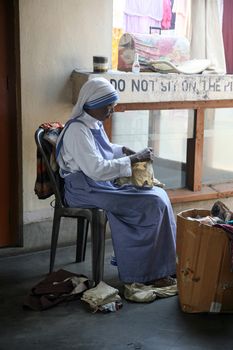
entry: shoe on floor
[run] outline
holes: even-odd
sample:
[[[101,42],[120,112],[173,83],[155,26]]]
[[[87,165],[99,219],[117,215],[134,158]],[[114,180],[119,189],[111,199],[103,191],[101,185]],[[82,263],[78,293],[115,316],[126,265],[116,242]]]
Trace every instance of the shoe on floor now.
[[[146,283],[146,285],[153,285],[151,286],[159,288],[162,287],[171,286],[176,284],[177,283],[176,279],[170,276],[165,277],[160,279],[157,279],[157,280]]]

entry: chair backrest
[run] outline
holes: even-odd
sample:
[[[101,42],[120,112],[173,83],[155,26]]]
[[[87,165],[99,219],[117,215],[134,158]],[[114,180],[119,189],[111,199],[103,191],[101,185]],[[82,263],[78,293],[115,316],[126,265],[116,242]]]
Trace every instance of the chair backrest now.
[[[50,144],[47,140],[44,139],[45,132],[43,128],[38,128],[35,133],[35,140],[39,151],[42,157],[45,164],[46,168],[55,197],[55,206],[58,207],[64,207],[63,197],[64,181],[60,176],[59,173],[59,167],[55,172],[52,168],[50,164],[50,157],[54,146]]]

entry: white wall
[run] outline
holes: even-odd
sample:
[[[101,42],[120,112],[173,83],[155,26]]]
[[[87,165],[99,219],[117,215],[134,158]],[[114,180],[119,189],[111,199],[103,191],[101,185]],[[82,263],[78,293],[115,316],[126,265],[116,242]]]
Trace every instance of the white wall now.
[[[23,160],[23,199],[24,223],[36,221],[50,216],[51,212],[49,204],[51,200],[39,201],[34,193],[34,186],[36,174],[36,149],[34,139],[34,132],[41,123],[48,121],[59,121],[64,122],[68,117],[72,108],[70,74],[74,68],[92,70],[92,56],[97,55],[108,56],[111,62],[112,8],[112,0],[19,0],[20,25],[21,93],[22,104]]]

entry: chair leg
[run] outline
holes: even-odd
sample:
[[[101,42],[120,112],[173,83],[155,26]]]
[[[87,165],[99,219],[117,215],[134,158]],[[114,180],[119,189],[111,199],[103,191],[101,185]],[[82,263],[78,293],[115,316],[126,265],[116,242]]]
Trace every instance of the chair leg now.
[[[49,273],[51,273],[53,272],[54,264],[55,260],[56,252],[57,245],[59,232],[60,226],[61,217],[60,216],[56,211],[56,209],[55,209],[53,221],[52,236],[51,240],[50,257],[50,266]]]
[[[93,212],[92,229],[92,236],[91,234],[92,240],[92,271],[93,279],[95,282],[95,284],[98,284],[102,279],[103,281],[104,268],[104,264],[105,242],[105,238],[106,224],[107,220],[106,219],[106,215],[104,211],[97,209],[93,209],[94,213]]]
[[[89,223],[87,219],[83,217],[79,217],[77,220],[77,237],[76,256],[76,262],[81,262],[85,260],[86,247],[87,237],[88,233]]]

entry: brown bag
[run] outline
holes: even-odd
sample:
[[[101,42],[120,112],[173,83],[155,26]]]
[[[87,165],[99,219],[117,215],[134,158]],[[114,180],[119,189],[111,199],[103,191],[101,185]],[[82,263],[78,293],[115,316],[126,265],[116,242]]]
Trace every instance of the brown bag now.
[[[135,186],[136,187],[142,187],[151,188],[154,186],[164,187],[164,184],[163,184],[158,180],[154,178],[154,173],[153,166],[151,161],[146,161],[148,162],[139,162],[132,164],[132,176],[130,177],[121,177],[117,179],[116,180],[116,184],[120,186],[127,184],[130,184]]]

